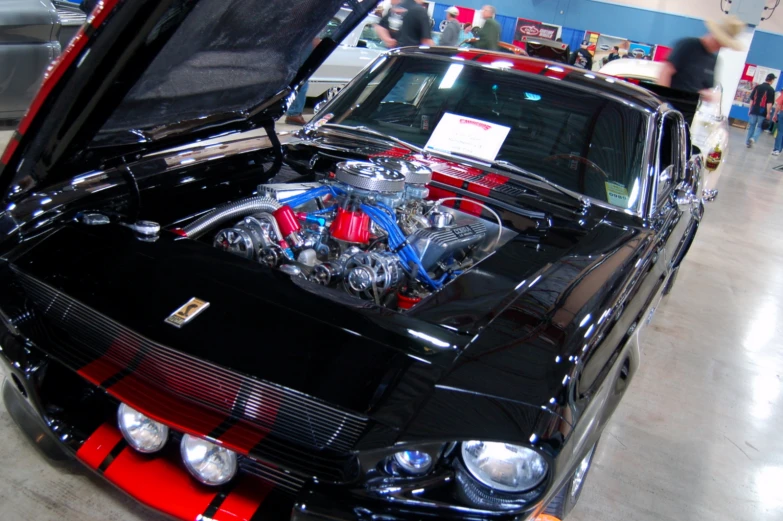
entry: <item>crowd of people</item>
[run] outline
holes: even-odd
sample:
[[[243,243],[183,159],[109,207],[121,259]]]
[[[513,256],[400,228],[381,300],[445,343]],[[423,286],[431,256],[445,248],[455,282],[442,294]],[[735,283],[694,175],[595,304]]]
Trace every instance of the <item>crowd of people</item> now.
[[[400,47],[425,45],[430,46],[437,45],[433,38],[429,14],[424,6],[424,0],[391,0],[391,5],[387,10],[379,9],[376,13],[380,18],[380,22],[374,25],[376,33],[385,46],[390,49]],[[458,46],[465,41],[470,40],[475,48],[486,50],[498,50],[502,26],[495,20],[496,12],[495,6],[485,5],[480,12],[484,21],[482,26],[474,26],[470,23],[461,24],[458,20],[460,11],[455,5],[446,9],[446,22],[437,44],[444,46]],[[306,81],[299,90],[286,115],[285,123],[300,126],[306,125],[303,113],[308,85]]]
[[[423,0],[391,0],[391,5],[386,9],[380,8],[376,13],[381,19],[375,26],[375,32],[387,48],[424,45],[458,46],[468,40],[473,47],[485,50],[498,50],[502,28],[496,20],[496,8],[486,4],[480,11],[483,25],[477,26],[459,21],[460,11],[455,5],[446,9],[446,18],[438,43],[433,40],[431,21]],[[742,45],[738,37],[747,25],[731,15],[721,23],[707,21],[708,33],[699,38],[686,38],[678,41],[664,64],[658,83],[682,91],[698,93],[707,101],[714,101],[715,70],[718,52],[723,48],[742,50]],[[783,110],[783,88],[776,94],[773,84],[777,78],[775,74],[768,74],[764,82],[754,88],[749,99],[749,116],[746,146],[751,149],[765,130],[775,133],[775,127]],[[308,86],[306,82],[300,89],[287,114],[286,123],[297,125],[305,125],[302,112]],[[588,70],[593,69],[593,55],[589,52],[590,41],[583,41],[578,49],[572,53],[569,61],[571,65]],[[772,155],[779,156],[783,151],[783,130],[776,132]],[[604,61],[609,62],[628,56],[621,56],[619,46],[614,46]]]

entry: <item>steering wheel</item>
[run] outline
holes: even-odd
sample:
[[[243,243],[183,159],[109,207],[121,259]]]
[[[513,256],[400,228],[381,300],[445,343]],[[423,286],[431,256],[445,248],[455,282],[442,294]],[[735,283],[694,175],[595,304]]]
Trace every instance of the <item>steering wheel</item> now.
[[[568,159],[566,160],[576,161],[586,165],[588,168],[593,170],[601,174],[605,179],[609,179],[608,174],[599,166],[595,163],[584,157],[573,154],[566,153],[564,154],[560,154],[552,155],[544,159],[545,162],[549,162],[562,159]]]

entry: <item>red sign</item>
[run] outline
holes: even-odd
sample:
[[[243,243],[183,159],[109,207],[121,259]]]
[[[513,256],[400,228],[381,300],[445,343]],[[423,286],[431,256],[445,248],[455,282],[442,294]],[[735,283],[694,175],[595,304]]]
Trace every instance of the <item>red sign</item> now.
[[[545,39],[556,41],[559,30],[559,27],[545,24],[541,24],[539,30],[539,37]]]
[[[524,45],[522,41],[524,37],[529,37],[545,39],[554,41],[558,37],[559,27],[542,23],[537,21],[522,18],[518,18],[515,33],[514,44],[524,48]]]
[[[459,14],[457,20],[463,24],[468,23],[472,24],[474,20],[475,15],[475,11],[474,9],[458,6]]]

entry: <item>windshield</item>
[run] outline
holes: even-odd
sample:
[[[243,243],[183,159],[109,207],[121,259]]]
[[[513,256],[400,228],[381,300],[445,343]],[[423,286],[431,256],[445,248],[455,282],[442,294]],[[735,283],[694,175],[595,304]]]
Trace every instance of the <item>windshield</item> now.
[[[504,161],[541,176],[565,188],[622,208],[637,209],[643,179],[647,118],[643,111],[601,95],[590,93],[547,78],[511,73],[484,66],[473,66],[440,58],[404,57],[383,57],[330,106],[329,123],[351,126],[364,126],[426,149],[456,156],[467,156],[487,162]]]

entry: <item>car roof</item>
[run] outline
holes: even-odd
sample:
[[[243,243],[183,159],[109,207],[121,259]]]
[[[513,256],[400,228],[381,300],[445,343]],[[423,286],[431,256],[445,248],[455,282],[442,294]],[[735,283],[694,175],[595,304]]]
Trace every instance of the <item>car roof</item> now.
[[[596,72],[570,66],[565,64],[530,57],[486,50],[445,47],[409,47],[391,51],[391,54],[427,57],[449,57],[479,66],[502,63],[506,68],[517,72],[553,78],[576,87],[592,89],[597,95],[609,95],[653,112],[658,110],[664,102],[647,90],[617,78]]]

